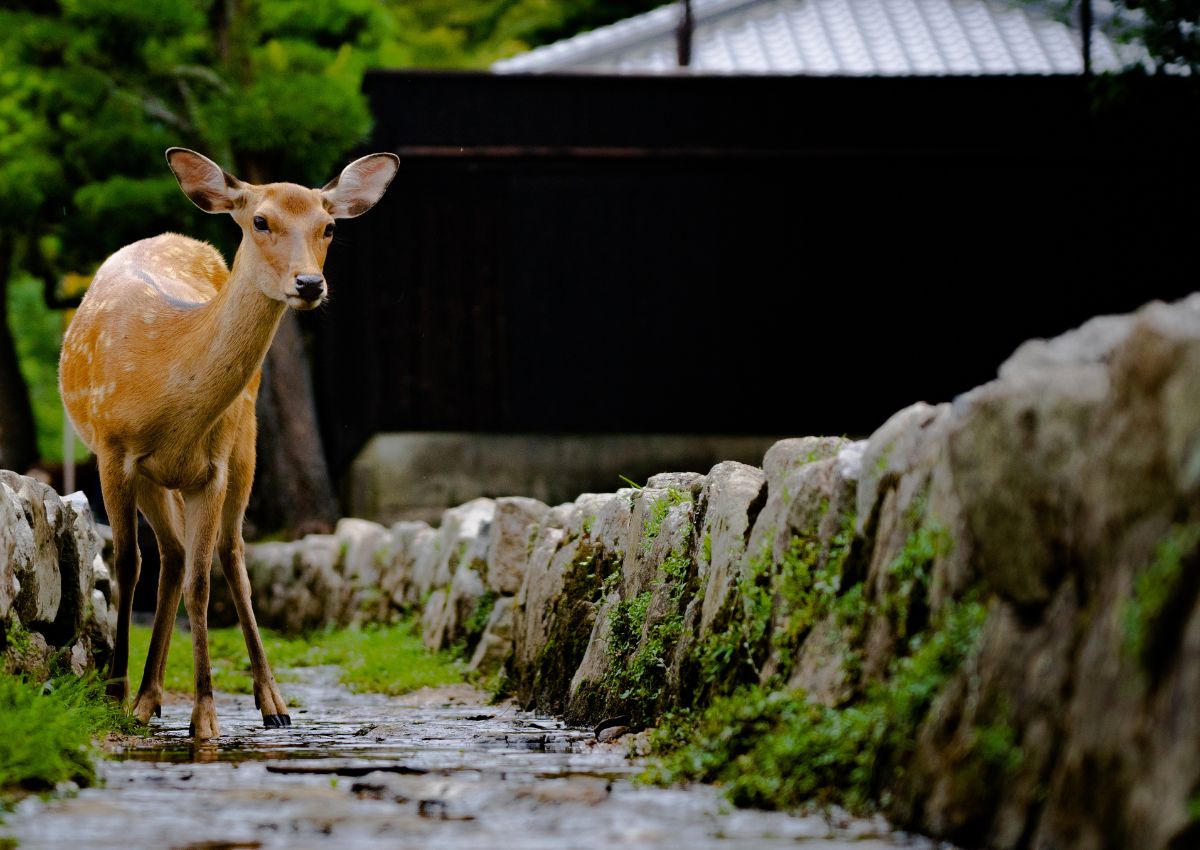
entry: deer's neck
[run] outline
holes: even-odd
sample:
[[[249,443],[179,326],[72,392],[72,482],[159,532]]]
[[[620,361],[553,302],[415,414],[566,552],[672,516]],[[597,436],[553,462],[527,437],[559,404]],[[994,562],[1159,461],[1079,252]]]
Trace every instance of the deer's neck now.
[[[241,394],[264,360],[287,305],[265,295],[258,283],[260,265],[246,259],[244,252],[239,248],[228,280],[218,293],[205,307],[197,328],[200,338],[193,350],[195,369],[188,371],[196,376],[197,389],[193,410],[196,422],[210,423],[223,413]]]

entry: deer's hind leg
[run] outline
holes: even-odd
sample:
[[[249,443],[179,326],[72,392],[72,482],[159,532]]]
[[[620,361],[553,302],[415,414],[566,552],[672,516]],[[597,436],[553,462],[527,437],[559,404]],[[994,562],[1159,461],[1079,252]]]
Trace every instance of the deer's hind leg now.
[[[113,535],[115,576],[117,584],[117,626],[112,660],[106,689],[108,694],[123,704],[129,694],[128,671],[129,635],[133,597],[140,570],[140,555],[137,542],[137,519],[135,477],[132,460],[117,446],[111,446],[98,450],[97,456],[103,499]]]
[[[246,644],[250,662],[256,706],[260,709],[265,727],[291,726],[291,721],[286,706],[269,665],[252,606],[250,585],[245,564],[242,523],[253,480],[255,443],[253,418],[247,433],[241,435],[230,461],[229,486],[223,509],[218,554],[225,577],[229,585]]]
[[[144,723],[153,715],[160,715],[164,677],[168,650],[182,593],[185,558],[183,539],[184,510],[181,496],[140,476],[137,483],[137,504],[155,532],[160,555],[160,574],[152,638],[146,660],[141,684],[133,708],[134,715]]]

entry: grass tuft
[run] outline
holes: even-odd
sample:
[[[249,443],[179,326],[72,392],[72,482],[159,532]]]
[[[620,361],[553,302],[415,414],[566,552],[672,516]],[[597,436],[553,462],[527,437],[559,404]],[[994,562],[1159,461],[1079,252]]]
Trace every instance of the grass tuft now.
[[[144,728],[104,693],[104,685],[94,674],[82,678],[69,674],[59,675],[42,684],[7,674],[0,674],[0,790],[48,790],[62,782],[73,781],[85,787],[95,780],[94,762],[98,752],[93,739],[111,732],[136,733]]]

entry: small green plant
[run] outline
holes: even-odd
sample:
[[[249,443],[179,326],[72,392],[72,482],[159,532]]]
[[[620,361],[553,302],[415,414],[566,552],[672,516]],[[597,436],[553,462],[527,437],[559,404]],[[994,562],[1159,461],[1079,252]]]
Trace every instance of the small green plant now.
[[[702,542],[702,556],[705,563],[712,565],[712,539],[711,530],[705,532]]]
[[[94,762],[98,755],[93,738],[112,732],[134,734],[144,729],[115,702],[105,695],[103,683],[94,675],[78,677],[68,673],[56,676],[44,684],[7,674],[0,674],[0,787],[0,793],[16,789],[33,790],[51,789],[60,782],[73,781],[81,785],[91,784],[95,778]]]
[[[662,524],[671,508],[693,501],[691,494],[674,488],[669,488],[665,496],[656,498],[650,506],[643,523],[642,546],[643,552],[649,554],[661,530]]]
[[[896,624],[899,636],[903,638],[911,635],[923,628],[926,615],[926,605],[933,562],[937,557],[949,553],[952,547],[952,541],[947,531],[938,524],[930,522],[921,525],[908,536],[902,549],[887,568],[894,585],[885,600],[884,608]]]
[[[610,705],[619,702],[636,724],[648,722],[662,699],[670,657],[683,631],[683,602],[690,585],[693,564],[681,548],[675,548],[660,565],[656,590],[666,588],[670,590],[668,611],[646,627],[647,619],[655,591],[647,590],[630,600],[621,601],[610,613],[608,652],[610,661],[606,677],[600,684],[600,689],[608,694]],[[684,530],[686,538],[691,535],[690,523]]]
[[[469,660],[468,653],[473,652],[487,625],[499,594],[489,588],[484,593],[478,601],[471,615],[463,626],[463,636],[450,649],[450,654],[462,660]]]
[[[7,649],[19,656],[28,652],[31,646],[31,638],[29,630],[16,619],[16,615],[14,613],[3,631]]]
[[[660,784],[691,780],[719,782],[735,804],[788,809],[813,799],[843,805],[854,811],[869,811],[911,753],[918,728],[940,690],[974,649],[987,613],[984,604],[970,598],[948,610],[941,627],[913,638],[910,655],[893,661],[888,678],[873,684],[859,701],[836,709],[809,702],[802,692],[773,691],[754,684],[717,699],[703,712],[678,712],[655,733],[654,746],[661,756],[642,778]]]
[[[643,485],[640,485],[631,479],[626,476],[618,474],[618,478],[630,487],[634,489],[639,490],[643,489]]]
[[[1185,565],[1200,553],[1200,522],[1174,525],[1158,543],[1152,562],[1135,577],[1131,596],[1124,606],[1125,648],[1128,655],[1149,663],[1156,636],[1169,626],[1167,614],[1179,597],[1178,588],[1186,573]]]

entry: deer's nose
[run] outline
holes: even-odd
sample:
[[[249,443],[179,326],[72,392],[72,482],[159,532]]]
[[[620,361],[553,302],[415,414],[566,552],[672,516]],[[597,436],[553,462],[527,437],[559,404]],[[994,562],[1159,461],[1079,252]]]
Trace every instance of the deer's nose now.
[[[323,277],[319,275],[306,274],[306,275],[297,275],[296,280],[297,293],[300,298],[306,301],[314,301],[321,297],[323,285]]]

